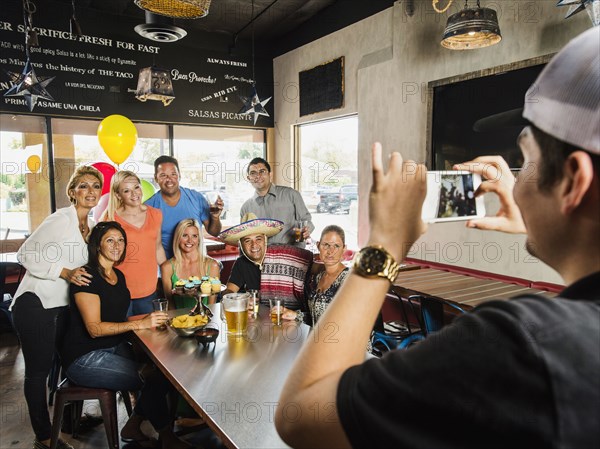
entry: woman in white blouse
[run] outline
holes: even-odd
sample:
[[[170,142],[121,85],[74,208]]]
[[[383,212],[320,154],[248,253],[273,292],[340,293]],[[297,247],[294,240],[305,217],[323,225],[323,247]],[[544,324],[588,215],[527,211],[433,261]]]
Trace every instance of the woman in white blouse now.
[[[20,248],[17,255],[18,260],[27,270],[11,305],[15,327],[20,339],[25,365],[24,391],[32,426],[36,437],[33,444],[34,449],[44,449],[50,446],[51,426],[46,400],[46,380],[50,371],[55,348],[59,347],[65,331],[69,300],[69,283],[77,285],[88,285],[91,275],[82,267],[88,262],[88,256],[86,239],[92,225],[88,217],[90,210],[97,205],[101,195],[103,175],[91,166],[80,166],[72,176],[67,187],[67,194],[72,204],[70,207],[60,209],[45,219]],[[72,449],[71,445],[59,439],[57,447],[61,449]]]

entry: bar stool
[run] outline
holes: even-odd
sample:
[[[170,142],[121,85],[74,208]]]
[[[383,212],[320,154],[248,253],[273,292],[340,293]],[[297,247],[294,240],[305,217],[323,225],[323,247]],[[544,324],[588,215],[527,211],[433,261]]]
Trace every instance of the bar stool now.
[[[81,415],[81,405],[84,400],[99,400],[102,415],[108,442],[108,447],[112,448],[119,449],[119,428],[118,430],[116,391],[100,388],[92,388],[82,387],[69,383],[66,378],[58,387],[55,393],[55,402],[52,427],[51,444],[51,449],[56,449],[56,447],[62,423],[64,409],[67,402],[74,402],[75,409],[72,414],[74,422],[72,427],[75,435]],[[127,391],[120,392],[124,402],[129,417],[132,413],[131,400]]]

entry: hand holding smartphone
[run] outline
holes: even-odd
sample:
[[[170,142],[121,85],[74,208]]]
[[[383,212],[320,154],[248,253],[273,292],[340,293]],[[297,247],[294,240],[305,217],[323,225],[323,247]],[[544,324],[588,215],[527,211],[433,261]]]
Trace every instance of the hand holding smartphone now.
[[[477,218],[485,217],[485,209],[483,197],[475,198],[475,192],[481,183],[480,175],[465,171],[429,171],[427,175],[427,194],[423,205],[422,214],[423,221],[430,223],[466,220]]]

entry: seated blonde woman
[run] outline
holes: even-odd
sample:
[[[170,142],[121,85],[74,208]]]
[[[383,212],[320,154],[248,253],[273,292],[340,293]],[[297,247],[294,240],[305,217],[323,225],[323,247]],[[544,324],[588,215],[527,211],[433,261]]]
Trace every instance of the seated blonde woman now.
[[[193,284],[189,282],[190,277],[197,278],[195,290],[200,291],[202,287],[198,281],[205,277],[209,277],[213,280],[209,303],[215,303],[220,287],[220,281],[218,281],[220,274],[220,263],[204,254],[203,240],[199,223],[195,219],[183,219],[177,226],[174,233],[173,249],[174,257],[164,262],[161,266],[161,275],[163,288],[165,295],[176,308],[189,307],[195,305],[195,301],[192,297],[193,293],[191,293]],[[178,292],[174,295],[176,287]]]

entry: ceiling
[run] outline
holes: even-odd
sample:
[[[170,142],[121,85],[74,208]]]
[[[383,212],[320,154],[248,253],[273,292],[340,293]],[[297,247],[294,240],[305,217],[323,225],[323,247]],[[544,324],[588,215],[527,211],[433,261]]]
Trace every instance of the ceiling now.
[[[209,13],[206,17],[192,20],[175,19],[173,24],[186,30],[195,29],[207,32],[224,34],[234,38],[250,39],[253,30],[257,40],[266,40],[280,37],[299,26],[325,8],[335,3],[337,0],[254,0],[254,14],[252,14],[252,0],[212,0]],[[145,23],[145,11],[136,6],[133,0],[75,0],[76,8],[84,8],[136,19],[141,23]],[[57,0],[63,3],[71,4],[71,0]],[[252,17],[256,18],[253,25],[249,25]]]
[[[264,56],[275,57],[341,29],[392,6],[396,0],[372,0],[368,2],[361,0],[254,0],[254,12],[251,0],[212,0],[209,13],[206,17],[192,20],[166,18],[161,16],[154,15],[155,20],[163,21],[158,25],[149,23],[143,10],[136,5],[133,0],[74,0],[78,17],[96,21],[96,14],[106,17],[115,16],[122,17],[124,26],[132,28],[138,25],[145,29],[145,37],[150,39],[159,36],[161,42],[165,35],[173,36],[179,34],[180,28],[196,36],[194,46],[203,45],[228,49],[229,53],[248,47],[253,35],[257,43],[256,52]],[[60,9],[70,10],[72,0],[31,0],[41,5],[47,2],[49,7],[54,2],[62,4]],[[111,24],[108,28],[113,32],[119,22]],[[10,0],[16,4],[21,0]],[[163,27],[164,21],[170,22]],[[174,40],[181,38],[176,36]]]

